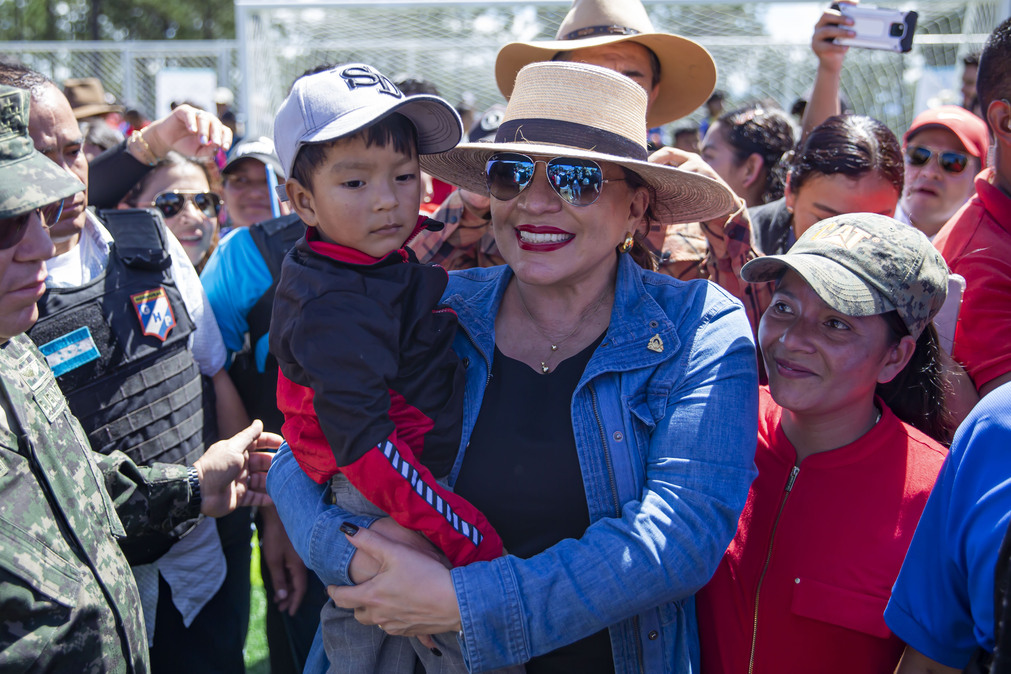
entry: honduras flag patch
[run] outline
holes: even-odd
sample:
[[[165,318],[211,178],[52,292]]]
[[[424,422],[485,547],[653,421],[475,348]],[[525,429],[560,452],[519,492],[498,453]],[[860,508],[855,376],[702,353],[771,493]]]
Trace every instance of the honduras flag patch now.
[[[39,347],[54,375],[58,377],[85,364],[98,359],[100,355],[89,329],[86,325]]]
[[[166,292],[162,286],[158,288],[146,291],[130,296],[141,325],[142,333],[147,336],[154,336],[162,341],[166,340],[170,332],[176,325],[176,320]]]

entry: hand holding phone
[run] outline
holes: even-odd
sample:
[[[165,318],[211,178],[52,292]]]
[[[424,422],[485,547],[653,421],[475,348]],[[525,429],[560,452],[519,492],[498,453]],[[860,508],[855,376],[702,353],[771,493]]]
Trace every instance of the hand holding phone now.
[[[836,37],[835,42],[840,45],[883,50],[905,53],[911,50],[918,14],[913,10],[908,11],[844,3],[834,3],[831,8],[854,20],[848,28],[856,33],[855,37]]]
[[[827,7],[815,25],[811,41],[811,49],[819,60],[818,72],[829,71],[837,76],[842,69],[844,60],[849,48],[838,42],[838,38],[855,37],[855,33],[851,29],[852,20],[833,7]]]

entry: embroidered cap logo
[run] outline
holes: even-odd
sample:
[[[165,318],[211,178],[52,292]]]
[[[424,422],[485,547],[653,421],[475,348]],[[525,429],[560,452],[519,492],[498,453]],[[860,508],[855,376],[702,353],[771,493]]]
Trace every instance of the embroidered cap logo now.
[[[842,225],[828,224],[810,237],[809,241],[821,240],[826,243],[832,243],[840,246],[848,250],[854,250],[862,241],[873,238],[873,235],[860,228],[850,225]]]
[[[378,93],[386,94],[398,99],[403,98],[403,94],[395,84],[386,76],[367,66],[350,66],[341,71],[340,75],[351,91],[363,87],[378,87]]]

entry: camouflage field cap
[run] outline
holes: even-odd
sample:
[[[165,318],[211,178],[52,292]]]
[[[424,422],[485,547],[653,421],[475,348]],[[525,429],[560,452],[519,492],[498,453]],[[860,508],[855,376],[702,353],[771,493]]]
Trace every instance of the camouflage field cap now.
[[[817,223],[804,233],[786,254],[753,259],[742,268],[741,275],[748,282],[776,281],[788,268],[798,273],[827,305],[848,316],[870,316],[895,310],[913,337],[918,337],[944,303],[947,291],[948,269],[944,259],[921,231],[886,216],[866,213],[857,213],[836,216]]]
[[[29,92],[9,86],[0,86],[0,218],[10,218],[68,197],[85,189],[85,185],[36,150],[28,131],[29,107]]]

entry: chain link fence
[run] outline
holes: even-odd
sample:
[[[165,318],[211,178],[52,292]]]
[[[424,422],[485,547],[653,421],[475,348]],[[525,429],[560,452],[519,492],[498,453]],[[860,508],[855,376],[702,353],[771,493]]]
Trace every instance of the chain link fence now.
[[[59,82],[69,77],[98,76],[112,95],[149,115],[155,113],[156,73],[167,68],[213,69],[220,85],[236,91],[237,110],[249,134],[270,134],[273,115],[293,80],[304,71],[321,63],[367,61],[395,79],[408,76],[433,82],[445,98],[481,110],[501,100],[493,76],[497,50],[508,41],[551,40],[570,5],[570,0],[513,1],[499,0],[367,0],[280,2],[273,0],[235,0],[237,41],[89,42],[8,42],[0,50]],[[718,87],[727,92],[726,110],[758,99],[787,108],[810,87],[817,63],[809,47],[811,30],[824,4],[797,2],[704,3],[697,0],[664,1],[646,0],[645,5],[656,29],[688,36],[709,48],[718,66]],[[901,133],[915,113],[931,102],[957,102],[962,57],[980,48],[989,33],[1008,15],[1010,0],[922,0],[901,3],[879,0],[879,5],[918,10],[920,16],[913,51],[906,55],[859,49],[849,50],[842,88],[853,110],[874,116]],[[701,109],[690,120],[701,120]]]
[[[273,114],[293,80],[305,70],[324,62],[365,61],[393,78],[410,76],[431,81],[450,102],[472,102],[479,111],[501,100],[493,78],[496,51],[508,41],[551,40],[571,3],[567,0],[534,2],[405,0],[280,3],[273,0],[236,0],[236,25],[249,86],[245,90],[244,105],[252,131],[269,134]],[[825,4],[790,2],[707,3],[696,0],[646,1],[645,5],[656,29],[690,37],[709,49],[718,65],[718,87],[728,92],[727,109],[756,100],[772,101],[786,109],[811,86],[817,62],[809,47],[812,28]],[[987,35],[1007,16],[1008,0],[920,0],[900,3],[879,0],[878,5],[918,10],[919,21],[913,53],[904,55],[859,49],[850,50],[842,86],[853,110],[873,116],[901,132],[929,99],[950,100],[958,93],[962,56],[981,47]]]
[[[215,41],[49,42],[7,42],[0,46],[0,51],[6,58],[16,60],[59,83],[71,77],[100,77],[107,93],[113,95],[121,104],[137,108],[149,118],[156,114],[156,76],[162,69],[194,69],[211,70],[216,73],[218,85],[237,91],[241,90],[243,80],[239,65],[239,56],[235,40]],[[188,92],[180,90],[178,100],[185,100]]]

